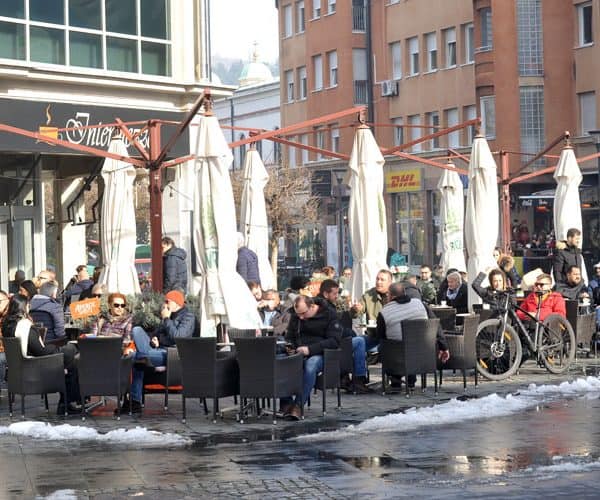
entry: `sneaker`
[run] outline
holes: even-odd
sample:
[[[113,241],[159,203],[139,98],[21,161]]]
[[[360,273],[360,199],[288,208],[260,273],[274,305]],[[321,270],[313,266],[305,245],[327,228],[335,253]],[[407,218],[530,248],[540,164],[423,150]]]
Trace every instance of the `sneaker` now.
[[[134,400],[124,399],[123,403],[120,409],[120,414],[130,414],[130,410],[132,414],[142,414],[142,406],[141,402]],[[119,412],[115,409],[113,414],[117,415]]]
[[[154,367],[154,366],[150,360],[146,357],[142,358],[138,358],[134,360],[134,365],[139,368],[146,368],[146,367],[150,368]]]
[[[354,391],[354,387],[348,373],[341,378],[340,383],[340,388],[350,393]]]
[[[371,365],[378,364],[379,362],[379,353],[377,352],[368,352],[366,362],[367,360],[367,365]]]
[[[372,393],[375,391],[374,390],[366,385],[365,377],[356,377],[353,384],[353,392],[357,394],[367,394]]]
[[[80,404],[75,402],[71,402],[67,404],[66,413],[69,415],[81,414],[82,408]],[[65,414],[65,407],[63,402],[59,402],[57,409],[57,415],[60,416]]]

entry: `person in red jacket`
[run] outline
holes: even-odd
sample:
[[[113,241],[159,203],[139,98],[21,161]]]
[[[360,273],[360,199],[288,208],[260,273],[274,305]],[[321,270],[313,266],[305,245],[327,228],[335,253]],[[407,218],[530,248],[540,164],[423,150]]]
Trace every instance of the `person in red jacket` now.
[[[551,276],[547,274],[542,274],[537,277],[534,287],[534,291],[529,294],[523,302],[520,307],[524,310],[535,316],[537,311],[538,303],[541,300],[540,320],[542,321],[551,314],[559,314],[566,318],[566,307],[564,299],[559,293],[551,290],[552,284]],[[517,314],[520,319],[525,320],[530,318],[521,311],[517,309]],[[540,290],[544,295],[539,295]]]

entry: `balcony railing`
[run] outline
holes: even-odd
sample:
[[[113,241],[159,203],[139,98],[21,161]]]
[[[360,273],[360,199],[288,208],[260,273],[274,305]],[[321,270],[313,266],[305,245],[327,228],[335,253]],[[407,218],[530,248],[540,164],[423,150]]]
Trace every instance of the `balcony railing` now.
[[[365,11],[364,0],[353,0],[353,31],[365,32],[366,28],[366,15]]]
[[[354,92],[354,104],[359,105],[363,104],[367,104],[367,80],[356,80],[353,82]]]

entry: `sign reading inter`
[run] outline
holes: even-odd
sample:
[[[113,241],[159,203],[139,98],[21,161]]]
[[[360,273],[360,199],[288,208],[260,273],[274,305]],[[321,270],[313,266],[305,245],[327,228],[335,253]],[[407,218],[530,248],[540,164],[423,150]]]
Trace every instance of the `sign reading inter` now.
[[[410,192],[422,191],[422,178],[421,169],[415,169],[386,172],[385,175],[385,190],[387,193]]]

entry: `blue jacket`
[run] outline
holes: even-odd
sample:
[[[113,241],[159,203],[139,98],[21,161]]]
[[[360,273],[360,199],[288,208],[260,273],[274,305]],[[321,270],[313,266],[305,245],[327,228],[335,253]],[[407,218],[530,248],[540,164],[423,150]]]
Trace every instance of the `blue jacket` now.
[[[51,298],[44,295],[37,294],[31,299],[30,310],[30,314],[34,322],[38,323],[41,322],[47,330],[45,340],[51,340],[65,336],[64,321],[64,315],[62,306],[57,302]]]
[[[258,264],[258,258],[255,252],[244,246],[238,249],[238,256],[236,268],[237,271],[243,278],[247,282],[251,281],[260,284],[260,280]]]
[[[171,314],[171,317],[162,320],[157,332],[160,345],[164,347],[170,347],[175,345],[175,338],[187,338],[199,335],[199,331],[197,331],[196,319],[194,313],[185,306],[178,311]]]
[[[172,290],[187,291],[187,283],[188,279],[187,274],[187,267],[185,262],[186,256],[186,252],[181,248],[173,247],[163,254],[163,293],[166,293]]]

